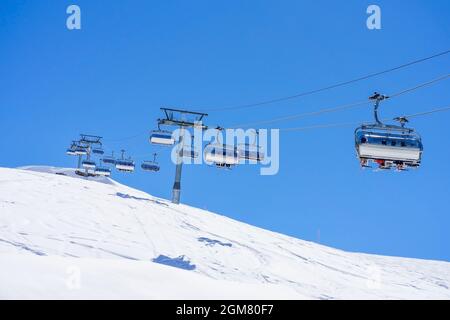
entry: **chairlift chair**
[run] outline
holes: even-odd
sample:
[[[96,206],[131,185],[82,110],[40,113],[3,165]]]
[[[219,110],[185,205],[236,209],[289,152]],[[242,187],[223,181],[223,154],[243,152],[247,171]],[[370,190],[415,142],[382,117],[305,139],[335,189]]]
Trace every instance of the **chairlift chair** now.
[[[114,156],[114,151],[113,153],[112,151],[111,156],[105,156],[102,158],[102,162],[105,164],[108,164],[115,165],[116,160]]]
[[[259,162],[263,161],[265,156],[263,150],[262,152],[262,147],[259,146],[259,132],[260,131],[256,130],[254,139],[253,143],[249,144],[250,143],[240,144],[238,147],[238,151],[239,159],[244,160],[256,161]]]
[[[97,167],[94,172],[96,175],[101,176],[110,177],[111,175],[111,170],[108,168],[101,167]]]
[[[86,169],[95,169],[96,167],[96,163],[93,161],[89,160],[85,160],[83,161],[82,162],[82,167]]]
[[[87,148],[83,146],[77,146],[74,150],[75,154],[78,155],[87,155]]]
[[[370,164],[374,163],[381,169],[387,169],[396,168],[399,170],[404,170],[408,168],[416,168],[420,166],[423,149],[423,145],[420,135],[413,130],[415,129],[404,127],[407,120],[404,116],[393,119],[400,122],[400,125],[387,125],[381,122],[378,117],[378,112],[379,102],[388,97],[375,93],[370,99],[375,101],[374,116],[375,114],[375,123],[371,124],[363,124],[355,130],[355,146],[358,158],[363,167],[370,167]]]
[[[204,157],[207,162],[213,163],[216,167],[221,168],[231,168],[239,163],[239,154],[236,147],[234,146],[223,144],[220,143],[219,132],[224,129],[217,126],[217,135],[216,140],[214,144],[208,144],[205,148],[204,153]]]
[[[104,150],[101,148],[94,148],[93,150],[92,148],[92,153],[98,155],[102,155],[104,154]]]
[[[71,147],[67,149],[66,154],[72,156],[76,156],[77,154],[75,150],[75,148]]]
[[[205,147],[204,156],[205,154],[205,160],[212,163],[220,168],[224,167],[229,168],[238,164],[239,162],[239,156],[238,152],[236,148],[232,146],[220,144],[212,144]]]
[[[170,146],[175,144],[175,140],[172,136],[172,132],[163,130],[160,129],[160,125],[158,123],[158,130],[153,130],[150,137],[150,142],[153,144],[166,146]]]
[[[108,168],[103,166],[98,166],[100,167],[96,167],[94,173],[99,176],[102,176],[107,177],[111,176],[111,169]]]
[[[144,161],[141,165],[142,170],[147,171],[154,172],[158,172],[160,169],[160,167],[156,161],[156,157],[157,155],[155,152],[153,161]]]
[[[135,164],[133,160],[124,158],[124,150],[122,150],[122,158],[115,161],[115,168],[119,171],[131,173],[134,172],[135,168]]]
[[[120,171],[125,172],[134,172],[135,168],[135,164],[132,160],[120,159],[121,160],[116,160],[115,164],[115,168]]]
[[[102,176],[107,177],[111,176],[111,169],[103,165],[103,160],[100,160],[100,166],[96,166],[95,171],[94,169],[94,174],[98,176]]]

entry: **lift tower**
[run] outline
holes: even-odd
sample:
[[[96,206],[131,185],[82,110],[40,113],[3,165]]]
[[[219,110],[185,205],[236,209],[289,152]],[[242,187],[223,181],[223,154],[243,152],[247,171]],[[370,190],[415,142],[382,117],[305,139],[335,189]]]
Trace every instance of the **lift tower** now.
[[[93,146],[100,146],[102,145],[101,141],[103,137],[93,135],[81,134],[80,133],[81,138],[78,143],[86,149],[86,157],[87,161],[90,161],[91,157],[92,149]],[[87,177],[89,176],[89,172],[88,168],[85,168],[85,176]],[[79,158],[79,163],[80,163],[80,159]],[[80,164],[79,165],[80,168]]]
[[[180,200],[181,186],[181,179],[183,159],[183,150],[184,144],[183,140],[184,136],[184,131],[190,128],[199,128],[205,131],[208,127],[202,124],[204,117],[209,115],[205,113],[168,108],[161,108],[166,118],[158,119],[158,124],[161,125],[179,127],[180,129],[179,143],[178,145],[176,166],[175,179],[172,191],[172,203],[179,204]]]

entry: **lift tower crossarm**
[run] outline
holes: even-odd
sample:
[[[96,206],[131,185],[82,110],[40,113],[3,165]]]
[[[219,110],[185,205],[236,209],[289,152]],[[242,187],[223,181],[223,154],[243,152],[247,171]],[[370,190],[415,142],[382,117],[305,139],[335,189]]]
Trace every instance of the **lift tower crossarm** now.
[[[81,143],[92,144],[101,144],[101,141],[102,137],[93,135],[81,134],[80,133],[81,138],[80,141]]]
[[[187,127],[200,128],[203,130],[207,130],[208,128],[208,126],[194,122],[185,121],[171,120],[163,119],[159,119],[158,122],[161,125],[174,126]]]
[[[208,114],[206,113],[197,112],[186,110],[177,109],[169,108],[160,108],[165,114],[168,120],[169,119],[171,118],[170,114],[173,112],[183,114],[188,114],[195,115],[201,117],[197,120],[200,121],[201,121],[204,116],[208,116]]]

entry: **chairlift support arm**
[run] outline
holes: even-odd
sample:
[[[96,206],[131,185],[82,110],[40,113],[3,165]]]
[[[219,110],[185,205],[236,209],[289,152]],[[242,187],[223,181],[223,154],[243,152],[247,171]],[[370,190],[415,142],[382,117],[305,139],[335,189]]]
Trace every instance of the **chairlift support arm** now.
[[[80,141],[81,143],[94,144],[100,144],[101,146],[101,141],[102,137],[93,135],[81,134],[80,133],[81,138]]]
[[[161,125],[171,126],[190,127],[194,127],[201,128],[202,130],[206,130],[209,128],[205,125],[200,125],[199,123],[187,121],[170,119],[158,119],[158,126]]]
[[[380,126],[385,126],[380,120],[378,115],[378,111],[381,100],[382,101],[389,98],[388,96],[375,92],[373,96],[369,97],[369,100],[374,101],[374,115],[376,123]]]

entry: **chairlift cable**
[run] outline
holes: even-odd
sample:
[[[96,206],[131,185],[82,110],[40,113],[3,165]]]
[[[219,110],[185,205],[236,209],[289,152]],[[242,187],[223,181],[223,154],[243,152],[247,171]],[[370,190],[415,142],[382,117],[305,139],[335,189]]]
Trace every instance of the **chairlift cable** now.
[[[326,113],[330,113],[334,112],[353,108],[369,104],[370,102],[366,100],[360,101],[354,103],[346,104],[339,106],[330,108],[326,108],[316,111],[285,116],[257,122],[242,124],[231,127],[233,129],[245,127],[249,127],[257,125],[268,124],[296,119],[305,117],[318,115]]]
[[[106,141],[108,143],[113,143],[120,142],[124,141],[131,140],[144,135],[144,134],[148,134],[148,130],[144,130],[146,131],[142,131],[134,135],[126,137],[114,139],[105,139],[102,141]]]
[[[257,122],[230,127],[232,128],[246,127],[263,124],[268,124],[305,117],[340,111],[357,107],[368,104],[368,101],[361,101],[343,105],[337,107],[327,108],[321,110],[304,113],[285,116]],[[310,94],[340,86],[372,77],[378,75],[399,69],[444,55],[450,53],[450,49],[449,50],[421,59],[393,68],[352,80],[306,93],[301,95]],[[430,85],[449,78],[450,74],[447,74],[440,77],[396,93],[389,96],[390,99],[394,98]],[[102,140],[111,143],[134,139],[147,133],[147,130],[146,130],[132,136],[115,139],[106,139]],[[295,96],[291,96],[279,101],[287,100]],[[266,102],[263,104],[267,104],[271,102]]]
[[[340,122],[342,123],[323,124],[300,127],[286,128],[281,128],[278,130],[287,132],[292,131],[302,131],[312,129],[317,129],[337,127],[351,126],[360,124],[362,122]],[[450,106],[440,108],[418,113],[407,115],[401,116],[408,119],[411,118],[418,117],[435,113],[441,112],[450,111]],[[387,118],[385,119],[382,120],[384,121],[388,121],[392,119]],[[365,121],[368,122],[370,121]]]
[[[318,89],[307,91],[292,95],[258,102],[247,104],[215,108],[205,108],[204,112],[225,111],[236,110],[249,108],[261,106],[270,104],[294,99],[315,94],[351,84],[365,80],[401,69],[417,64],[442,56],[449,54],[450,50],[445,50],[445,51],[437,53],[433,55],[429,56],[416,60],[391,68],[383,70],[378,72],[372,73],[353,79],[347,81],[339,82],[335,84],[324,87]]]
[[[255,125],[268,124],[301,118],[309,116],[313,116],[340,111],[357,107],[369,104],[371,101],[363,100],[364,101],[353,102],[355,103],[346,104],[335,107],[329,108],[325,108],[320,110],[297,114],[274,118],[257,122],[242,124],[235,126],[230,127],[233,129],[253,126]],[[450,78],[450,74],[446,74],[427,82],[421,83],[415,86],[395,93],[389,96],[389,99],[395,98],[400,96],[420,89]]]
[[[423,83],[420,84],[411,88],[406,89],[389,96],[388,98],[393,98],[419,89],[433,84],[438,82],[444,80],[448,79],[450,76],[450,74],[446,74],[446,75],[441,76],[430,81]]]
[[[446,106],[448,107],[439,108],[424,112],[417,113],[403,116],[401,116],[408,119],[418,117],[435,113],[441,112],[450,111],[450,106]]]
[[[205,110],[208,111],[214,111],[238,109],[268,104],[276,102],[279,102],[328,90],[346,85],[397,70],[413,65],[448,54],[450,50],[447,50],[442,52],[395,67],[351,80],[339,83],[326,87],[301,93],[296,95],[251,104],[238,106]],[[338,107],[308,113],[282,117],[275,119],[256,123],[258,124],[263,124],[298,118],[306,116],[338,111],[360,106],[358,102],[353,105],[345,105]],[[422,84],[417,87],[411,88],[390,96],[392,98],[406,93],[441,80],[447,79],[450,75],[448,73],[447,75],[424,84]],[[147,130],[131,136],[117,139],[104,139],[103,141],[114,143],[134,139],[147,133]],[[367,103],[360,101],[361,105]]]

